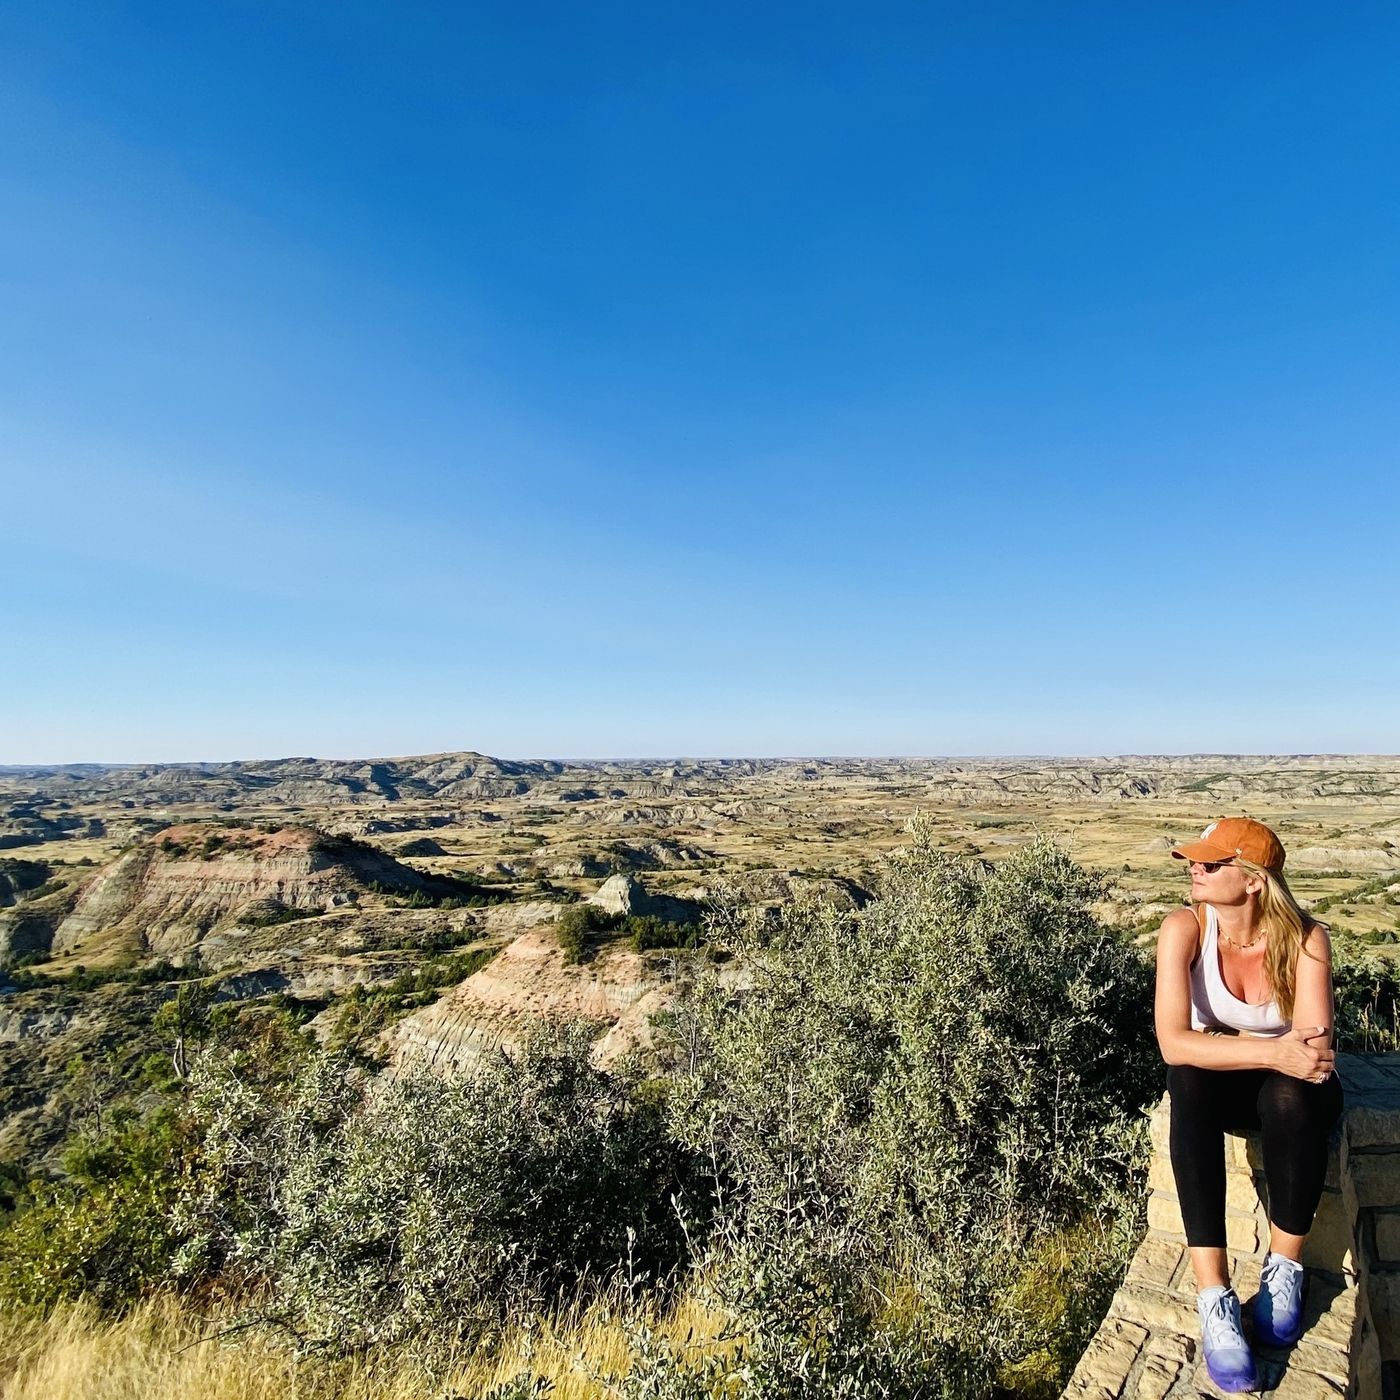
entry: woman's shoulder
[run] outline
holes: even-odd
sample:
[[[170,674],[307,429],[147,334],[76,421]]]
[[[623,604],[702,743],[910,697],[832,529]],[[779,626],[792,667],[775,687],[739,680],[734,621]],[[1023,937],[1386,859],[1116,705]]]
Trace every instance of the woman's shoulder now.
[[[1166,950],[1173,949],[1189,959],[1194,959],[1199,944],[1200,928],[1195,909],[1191,907],[1182,907],[1172,911],[1163,918],[1158,937],[1159,948]]]
[[[1305,916],[1301,944],[1302,949],[1310,955],[1316,957],[1330,955],[1331,946],[1330,939],[1331,929],[1329,924],[1309,916]]]
[[[1161,927],[1163,933],[1177,932],[1182,933],[1189,931],[1195,933],[1200,927],[1194,906],[1184,906],[1173,910],[1164,917]]]

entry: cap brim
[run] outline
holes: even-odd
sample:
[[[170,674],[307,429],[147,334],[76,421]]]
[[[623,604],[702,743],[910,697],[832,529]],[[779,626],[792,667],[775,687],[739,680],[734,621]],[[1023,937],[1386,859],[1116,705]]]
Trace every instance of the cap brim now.
[[[1191,861],[1210,861],[1233,860],[1237,853],[1232,850],[1214,846],[1206,842],[1198,841],[1173,848],[1171,854],[1175,858]]]

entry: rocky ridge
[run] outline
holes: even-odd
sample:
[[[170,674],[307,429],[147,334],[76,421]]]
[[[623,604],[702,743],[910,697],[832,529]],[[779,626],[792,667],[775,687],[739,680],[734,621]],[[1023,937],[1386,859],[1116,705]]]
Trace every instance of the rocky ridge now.
[[[606,813],[610,825],[643,824],[688,802],[687,820],[699,826],[755,815],[752,805],[765,792],[810,803],[810,790],[860,779],[889,786],[895,793],[911,783],[941,803],[983,803],[1026,798],[1110,802],[1196,795],[1214,802],[1281,794],[1323,802],[1365,800],[1400,809],[1400,756],[1341,755],[1206,755],[1085,758],[987,758],[791,759],[615,761],[507,760],[466,752],[368,760],[285,759],[198,764],[0,767],[0,796],[9,798],[11,817],[0,817],[0,842],[46,834],[33,824],[57,820],[37,809],[76,804],[128,804],[135,809],[195,805],[254,807],[381,807],[429,801],[448,804],[516,798],[565,803]],[[726,807],[725,800],[741,793],[742,808]],[[71,812],[62,821],[82,822]]]
[[[372,847],[303,827],[264,829],[204,824],[171,827],[120,855],[77,892],[70,911],[54,928],[50,952],[55,956],[77,955],[97,945],[107,951],[115,941],[137,956],[162,958],[178,965],[197,952],[210,953],[233,937],[352,905],[371,894],[425,895],[448,890],[447,882],[423,875]]]

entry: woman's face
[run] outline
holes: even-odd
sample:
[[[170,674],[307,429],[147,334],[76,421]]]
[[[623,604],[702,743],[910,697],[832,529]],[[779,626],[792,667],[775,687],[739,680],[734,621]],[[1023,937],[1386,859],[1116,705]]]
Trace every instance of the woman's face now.
[[[1191,861],[1190,866],[1192,900],[1219,904],[1243,903],[1250,892],[1258,886],[1258,878],[1233,862],[1209,862]]]

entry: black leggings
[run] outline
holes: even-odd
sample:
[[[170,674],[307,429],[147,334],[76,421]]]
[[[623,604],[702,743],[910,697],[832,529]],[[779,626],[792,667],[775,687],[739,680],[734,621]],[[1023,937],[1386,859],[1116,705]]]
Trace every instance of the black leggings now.
[[[1269,1070],[1215,1070],[1187,1065],[1171,1065],[1167,1076],[1171,1103],[1171,1157],[1188,1244],[1199,1247],[1226,1247],[1224,1133],[1228,1129],[1260,1129],[1270,1221],[1288,1234],[1306,1235],[1311,1227],[1325,1179],[1330,1132],[1342,1109],[1342,1089],[1335,1073],[1321,1085]]]

